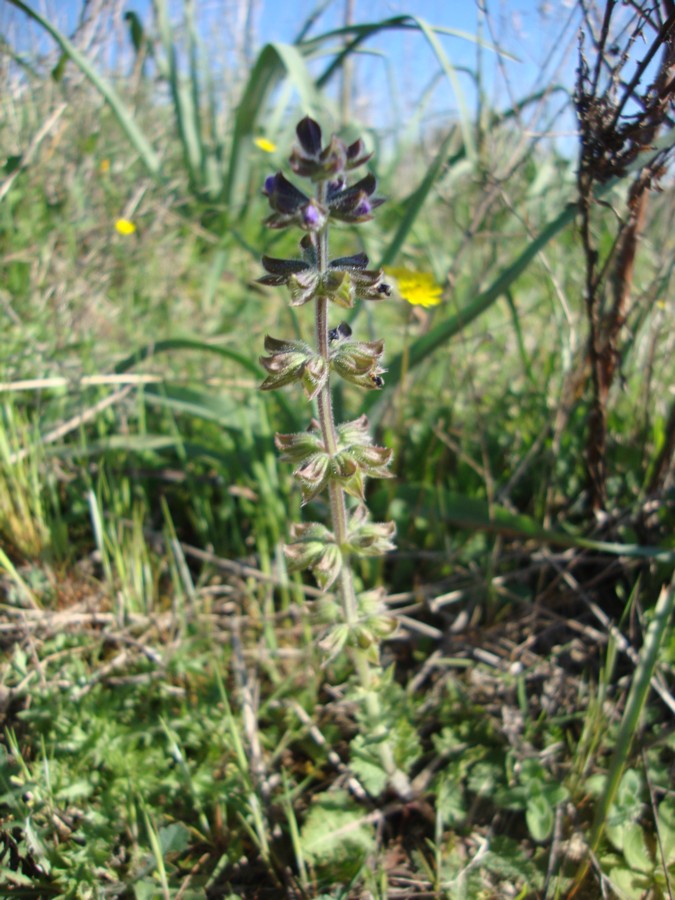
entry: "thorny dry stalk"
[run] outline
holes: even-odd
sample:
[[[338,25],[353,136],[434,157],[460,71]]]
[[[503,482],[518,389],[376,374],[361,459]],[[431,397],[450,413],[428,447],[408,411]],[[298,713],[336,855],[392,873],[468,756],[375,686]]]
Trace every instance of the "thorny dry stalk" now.
[[[666,153],[660,155],[648,166],[638,171],[628,191],[627,215],[606,258],[601,260],[593,234],[594,185],[622,176],[628,166],[642,150],[648,149],[664,122],[671,122],[675,95],[675,0],[662,0],[661,6],[644,1],[633,3],[630,21],[616,40],[617,0],[607,0],[598,37],[593,36],[589,11],[583,5],[594,57],[591,65],[587,59],[582,32],[575,101],[581,136],[578,187],[581,217],[580,232],[586,261],[585,302],[589,331],[586,378],[590,374],[592,393],[586,456],[589,506],[597,515],[604,512],[607,502],[607,399],[622,359],[621,332],[626,322],[635,261],[643,225],[649,192],[665,169]],[[633,61],[634,48],[645,46],[630,78],[624,81],[624,71]],[[656,72],[644,89],[639,88],[650,66],[658,58]],[[671,412],[668,429],[675,430],[675,417]],[[665,441],[672,446],[673,436]]]

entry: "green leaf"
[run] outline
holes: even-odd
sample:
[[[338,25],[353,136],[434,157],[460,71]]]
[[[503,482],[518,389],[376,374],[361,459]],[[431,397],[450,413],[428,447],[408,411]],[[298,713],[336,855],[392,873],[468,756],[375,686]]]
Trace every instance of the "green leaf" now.
[[[636,823],[632,823],[626,829],[624,834],[623,849],[624,858],[632,870],[647,873],[651,872],[654,868],[654,864],[647,847],[644,832],[641,826]]]
[[[666,797],[659,806],[658,811],[658,819],[659,833],[665,859],[668,866],[675,865],[675,800],[671,797]]]
[[[207,352],[225,357],[237,363],[258,377],[262,374],[257,364],[250,357],[232,349],[203,341],[195,338],[178,336],[176,337],[150,343],[138,349],[115,365],[114,372],[118,374],[124,373],[146,359],[158,354],[175,350],[193,350],[199,352]]]
[[[530,798],[527,803],[526,812],[526,820],[529,832],[535,841],[541,842],[547,840],[552,832],[554,823],[554,812],[543,794],[539,794]]]
[[[190,842],[190,833],[188,829],[180,823],[172,823],[170,825],[160,828],[158,834],[161,851],[164,857],[169,853],[179,853],[186,849]]]
[[[135,900],[154,900],[161,894],[158,883],[148,879],[144,879],[134,883],[133,887]]]
[[[306,52],[317,49],[327,42],[332,44],[335,37],[352,37],[345,47],[331,62],[327,68],[317,80],[317,88],[324,88],[327,83],[343,64],[346,58],[353,53],[366,40],[381,31],[396,30],[420,31],[428,38],[426,28],[433,36],[438,35],[452,36],[475,43],[504,57],[513,60],[518,59],[469,32],[446,27],[429,25],[421,19],[406,14],[370,23],[353,24],[345,27],[330,30],[310,39],[303,41],[302,46]],[[446,71],[441,59],[441,67]],[[436,53],[436,49],[432,43],[432,48]]]
[[[366,735],[360,734],[355,736],[350,745],[350,766],[365,789],[372,797],[378,797],[385,789],[389,778],[383,767],[380,750],[381,742],[373,740]]]
[[[33,878],[31,878],[19,872],[0,865],[0,877],[5,885],[13,885],[21,887],[26,887],[35,889],[36,886]],[[34,895],[32,890],[28,896]]]
[[[490,506],[486,501],[451,492],[443,492],[443,515],[447,521],[461,528],[480,530],[532,539],[537,542],[589,550],[631,558],[652,559],[669,564],[675,563],[675,550],[656,546],[644,546],[601,541],[570,533],[543,528],[530,517],[514,514],[496,505]],[[409,485],[399,490],[399,498],[410,494],[411,502],[419,506],[420,497],[427,495],[429,504],[435,502],[438,491],[422,485]]]
[[[650,880],[643,875],[623,866],[610,868],[609,875],[610,885],[615,889],[615,895],[622,900],[643,900],[648,894],[650,886]]]
[[[466,816],[467,812],[460,780],[445,777],[439,787],[436,799],[436,809],[445,827],[454,827],[462,823]]]
[[[180,71],[178,60],[178,54],[169,17],[169,6],[166,0],[155,0],[155,9],[159,32],[168,65],[167,74],[172,96],[174,113],[183,152],[183,158],[193,192],[199,194],[206,186],[204,180],[207,168],[206,161],[207,153],[202,134],[199,83],[196,62],[196,36],[192,11],[192,4],[184,3],[184,15],[183,30],[186,36],[187,52],[190,63],[187,76]],[[211,185],[211,198],[214,199],[220,187],[220,183],[216,182]]]
[[[318,867],[330,867],[332,876],[337,880],[354,875],[374,846],[373,827],[366,821],[363,810],[355,805],[345,790],[328,793],[320,795],[310,808],[301,832],[301,842],[304,855],[308,862]]]
[[[167,407],[207,420],[216,422],[222,427],[234,432],[240,432],[240,418],[242,411],[236,401],[222,396],[215,396],[200,390],[165,383],[161,385],[150,385],[145,387],[143,395],[146,402]]]

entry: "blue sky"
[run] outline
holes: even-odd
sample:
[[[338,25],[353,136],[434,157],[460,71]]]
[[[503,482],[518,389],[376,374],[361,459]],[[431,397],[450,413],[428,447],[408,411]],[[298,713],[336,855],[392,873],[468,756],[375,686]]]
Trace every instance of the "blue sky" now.
[[[373,22],[412,12],[430,24],[482,36],[486,44],[496,40],[513,58],[501,57],[485,49],[479,51],[475,42],[452,36],[440,36],[440,42],[453,67],[476,70],[481,66],[483,94],[492,107],[502,110],[542,85],[557,79],[570,88],[573,84],[576,61],[576,35],[572,0],[484,0],[487,16],[470,0],[354,0],[354,22]],[[418,32],[387,31],[367,41],[355,61],[353,108],[360,119],[380,126],[394,115],[405,124],[414,114],[440,65],[425,38]],[[223,58],[223,48],[237,40],[232,30],[242,28],[246,10],[251,8],[255,50],[268,41],[292,42],[305,20],[321,5],[327,6],[309,34],[316,35],[343,24],[345,0],[319,4],[314,0],[193,0],[202,36],[211,59]],[[443,121],[457,116],[461,101],[472,111],[476,106],[475,79],[459,71],[455,86],[444,76],[438,77],[424,112],[424,122]],[[81,16],[82,0],[30,0],[70,34]],[[144,22],[149,20],[150,0],[128,0],[121,9],[136,11]],[[568,143],[575,124],[569,115],[554,123],[563,143]],[[184,5],[183,0],[169,0],[173,20],[179,23]],[[0,14],[0,33],[9,19],[8,4],[3,4],[4,12]],[[23,39],[28,34],[24,26],[19,32]]]
[[[497,54],[485,49],[479,51],[475,42],[458,37],[442,36],[439,41],[453,66],[482,71],[484,95],[495,108],[502,109],[552,80],[560,80],[568,89],[573,87],[576,59],[576,21],[573,3],[558,2],[547,4],[533,0],[509,0],[487,3],[489,21],[474,2],[430,0],[415,0],[411,3],[400,0],[354,0],[354,22],[372,22],[412,12],[430,24],[482,36],[489,45],[495,40],[514,58],[502,57],[500,67]],[[354,98],[357,112],[360,104],[373,115],[373,106],[386,105],[391,93],[390,82],[392,76],[399,94],[400,108],[404,118],[413,113],[433,75],[439,71],[438,61],[425,38],[418,32],[387,32],[368,41],[362,48],[382,55],[363,54],[355,63],[357,83],[362,86],[363,94]],[[269,39],[291,40],[297,31],[298,21],[307,15],[315,4],[301,0],[292,13],[286,3],[264,2],[260,19],[260,34],[268,31]],[[452,85],[442,76],[433,92],[428,115],[440,119],[457,114],[459,103]],[[317,24],[314,32],[325,31],[342,23],[344,3],[331,3],[325,15]],[[458,73],[458,81],[466,105],[475,109],[476,99],[475,82],[469,75]],[[568,115],[558,124],[564,144],[575,127],[573,119]]]

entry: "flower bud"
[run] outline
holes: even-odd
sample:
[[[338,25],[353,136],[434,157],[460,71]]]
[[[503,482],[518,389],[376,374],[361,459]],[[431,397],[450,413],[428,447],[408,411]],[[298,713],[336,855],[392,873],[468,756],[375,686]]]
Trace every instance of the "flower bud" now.
[[[383,270],[367,270],[368,258],[366,254],[361,253],[352,256],[335,259],[329,263],[329,270],[349,273],[349,285],[351,304],[355,297],[364,300],[380,300],[391,295],[391,287],[382,281],[384,274]]]
[[[317,291],[318,280],[318,273],[311,271],[296,275],[290,275],[286,281],[291,297],[290,305],[293,307],[301,306],[314,299]]]
[[[288,563],[288,568],[290,572],[296,571],[307,568],[311,569],[321,589],[327,589],[334,583],[338,576],[342,565],[342,554],[335,541],[334,535],[324,526],[319,523],[304,523],[291,525],[291,535],[295,542],[283,547]]]
[[[343,379],[362,387],[369,389],[380,386],[375,381],[385,370],[379,366],[379,360],[383,353],[384,341],[380,340],[369,342],[358,342],[349,340],[340,343],[335,348],[331,348],[330,357],[330,365]]]
[[[260,357],[259,361],[269,375],[261,385],[261,390],[272,390],[301,380],[308,360],[312,358],[313,352],[305,343],[298,341],[281,341],[266,335],[264,346],[271,355],[267,357]]]
[[[321,143],[322,139],[321,130],[317,122],[306,116],[298,125],[296,129],[299,144],[293,150],[290,157],[290,165],[294,172],[302,177],[311,178],[314,182],[326,180],[343,171],[347,164],[348,150],[344,142],[334,135],[324,149]]]
[[[330,473],[330,458],[328,452],[318,452],[307,458],[303,465],[295,469],[294,476],[300,485],[303,497],[303,506],[323,490],[328,481]]]
[[[302,383],[308,398],[312,399],[325,384],[329,370],[324,358],[314,353],[308,345],[299,341],[281,341],[266,335],[264,347],[271,355],[267,357],[260,357],[259,361],[269,375],[261,385],[261,390],[273,390],[298,381]]]
[[[384,199],[371,197],[377,186],[376,178],[370,173],[351,187],[346,187],[344,179],[329,183],[326,201],[331,218],[348,223],[356,223],[368,221],[373,218],[372,211],[383,203]]]
[[[347,322],[341,322],[338,326],[330,330],[328,336],[330,344],[331,343],[350,337],[352,333],[352,329]]]
[[[371,439],[367,417],[365,414],[356,419],[348,421],[339,425],[337,429],[341,444],[345,446],[350,446],[354,444],[371,444]]]
[[[302,376],[302,381],[307,398],[311,400],[318,394],[325,384],[329,373],[329,366],[324,358],[319,355],[314,355],[306,364]]]
[[[351,170],[357,168],[369,161],[373,154],[366,152],[364,142],[360,138],[347,147],[346,154],[347,158],[346,169]]]
[[[268,176],[264,183],[263,192],[268,198],[270,205],[274,212],[265,222],[268,227],[276,229],[284,228],[291,224],[295,224],[307,231],[318,231],[326,224],[328,212],[315,201],[311,199],[291,183],[280,171],[274,175]]]
[[[380,523],[372,523],[367,520],[368,513],[365,507],[361,505],[354,513],[351,518],[348,536],[348,544],[350,551],[362,556],[379,556],[385,554],[396,548],[393,541],[396,531],[396,526],[394,522]]]
[[[322,131],[320,125],[310,117],[307,116],[300,121],[296,127],[296,132],[301,150],[307,157],[316,158],[320,154],[322,146]]]
[[[373,478],[393,478],[393,474],[388,469],[393,457],[393,450],[389,448],[385,448],[377,446],[360,446],[352,446],[351,453],[365,476]]]
[[[314,239],[312,234],[306,234],[301,242],[302,259],[289,260],[263,256],[262,265],[268,274],[258,279],[258,283],[271,286],[287,285],[291,294],[291,306],[300,306],[310,301],[315,297],[319,283],[319,276],[317,268],[317,252]]]
[[[299,433],[289,434],[276,433],[275,438],[275,445],[281,453],[281,460],[286,462],[299,463],[306,461],[308,457],[315,453],[325,450],[323,442],[320,434],[307,431]]]

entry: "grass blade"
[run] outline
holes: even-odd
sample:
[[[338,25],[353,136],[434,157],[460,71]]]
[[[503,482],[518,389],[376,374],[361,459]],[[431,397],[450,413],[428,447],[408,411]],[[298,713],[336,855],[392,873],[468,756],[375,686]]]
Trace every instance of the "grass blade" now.
[[[471,322],[487,310],[501,295],[506,293],[517,278],[522,274],[537,255],[560,231],[574,220],[578,210],[578,204],[574,202],[566,205],[557,217],[544,226],[512,263],[498,275],[494,282],[461,310],[440,323],[413,343],[408,349],[406,363],[408,371],[431,355],[434,351],[461,331]],[[623,178],[653,161],[655,157],[675,146],[675,127],[653,142],[649,150],[640,154],[627,168]],[[404,361],[404,354],[399,354],[388,364],[387,381],[390,386],[400,382]],[[362,411],[367,412],[375,407],[381,399],[379,394],[372,392],[362,402]],[[596,192],[597,197],[605,195],[623,179],[617,177],[599,186]],[[378,414],[370,413],[374,422]]]
[[[123,373],[139,363],[159,353],[182,349],[213,353],[229,359],[245,368],[257,379],[262,379],[262,372],[257,362],[238,352],[226,347],[222,347],[192,338],[177,337],[147,344],[117,363],[114,370],[117,373]],[[282,409],[287,422],[292,423],[296,427],[300,427],[297,411],[289,402],[285,394],[278,391],[274,399]]]
[[[631,748],[639,727],[640,720],[645,709],[660,648],[666,635],[675,604],[675,580],[671,580],[670,585],[662,589],[654,610],[653,618],[649,624],[632,681],[618,733],[605,787],[596,808],[589,843],[590,852],[582,866],[581,872],[576,880],[577,888],[585,877],[590,867],[590,859],[597,851],[603,834],[610,808],[616,796]]]
[[[310,52],[318,48],[324,43],[337,37],[356,35],[333,60],[316,82],[318,88],[323,88],[341,66],[347,56],[358,48],[365,40],[381,31],[390,30],[422,30],[419,25],[420,20],[413,16],[407,15],[401,15],[375,22],[352,25],[331,30],[309,40],[303,42],[302,47],[306,52]],[[470,33],[461,30],[438,26],[430,26],[425,22],[426,27],[434,33],[461,38],[476,43],[508,59],[517,60],[515,57]]]
[[[230,359],[245,368],[257,377],[261,375],[258,365],[248,357],[228,348],[215,345],[196,339],[190,338],[176,337],[148,344],[140,348],[115,365],[114,372],[123,373],[139,363],[159,353],[175,350],[194,350],[200,352],[209,352]]]
[[[111,108],[118,122],[149,172],[155,176],[159,174],[161,166],[160,160],[136,123],[129,109],[109,82],[103,78],[69,40],[53,25],[47,19],[20,0],[8,0],[12,5],[19,9],[45,29],[57,43],[63,51],[91,82]]]
[[[252,143],[255,136],[257,123],[264,113],[273,90],[285,78],[289,78],[298,93],[303,111],[316,117],[322,103],[301,51],[292,45],[280,43],[270,43],[265,46],[260,53],[249,78],[236,114],[228,174],[225,191],[225,201],[244,214]]]
[[[429,167],[421,183],[401,204],[404,211],[397,230],[392,240],[384,252],[378,266],[390,265],[399,253],[409,233],[423,208],[426,201],[440,172],[445,164],[448,149],[455,135],[455,130],[451,127],[436,156]],[[458,153],[450,159],[448,164],[452,165],[464,156],[463,146]]]
[[[154,9],[160,38],[167,61],[166,75],[169,82],[174,108],[174,112],[190,186],[195,193],[199,193],[203,153],[201,134],[199,123],[198,88],[194,83],[194,73],[192,65],[192,58],[194,51],[187,3],[185,13],[187,21],[187,29],[189,44],[188,50],[191,64],[190,70],[191,84],[182,83],[177,63],[177,52],[169,17],[167,0],[154,0]]]
[[[443,492],[443,517],[457,527],[494,532],[504,535],[516,536],[542,543],[593,551],[631,558],[650,559],[667,564],[675,564],[675,550],[657,546],[645,546],[601,541],[570,533],[544,528],[528,516],[510,513],[505,509],[495,505],[491,506],[484,500],[450,492]],[[417,503],[421,494],[433,502],[432,488],[410,486],[399,490],[399,495],[408,493],[411,507]]]

